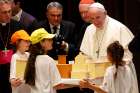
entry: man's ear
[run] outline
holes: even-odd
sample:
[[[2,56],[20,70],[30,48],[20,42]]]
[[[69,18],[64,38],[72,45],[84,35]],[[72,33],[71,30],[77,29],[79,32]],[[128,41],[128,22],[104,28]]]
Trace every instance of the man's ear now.
[[[47,9],[45,13],[45,14],[48,19],[48,14]]]
[[[104,14],[107,15],[107,11],[105,10]]]
[[[22,4],[19,2],[17,2],[16,5],[20,6]]]

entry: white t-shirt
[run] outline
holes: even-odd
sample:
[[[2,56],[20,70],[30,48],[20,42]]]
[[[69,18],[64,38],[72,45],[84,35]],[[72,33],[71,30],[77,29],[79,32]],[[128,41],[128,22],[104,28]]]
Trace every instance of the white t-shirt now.
[[[112,66],[108,67],[105,74],[102,86],[100,87],[103,89],[108,93],[139,93],[137,88],[137,84],[134,82],[136,82],[134,78],[135,78],[131,71],[129,66],[127,65],[123,66],[119,66],[117,70],[117,75],[116,80],[114,75],[116,71],[116,69],[115,65]]]
[[[16,63],[17,61],[15,60],[20,60],[27,61],[28,57],[29,57],[29,53],[27,52],[26,52],[23,54],[21,54],[18,50],[16,53],[12,55],[10,69],[10,79],[17,78],[16,75]],[[24,92],[29,93],[30,93],[30,89],[29,86],[23,83],[19,86],[17,87],[12,87],[12,93],[26,93]],[[21,80],[23,80],[23,79],[22,77]],[[19,78],[19,77],[18,76],[18,78]],[[23,81],[23,82],[24,82],[25,81]]]
[[[16,53],[12,55],[10,69],[10,79],[15,78],[16,78],[16,60],[20,60],[27,61],[29,56],[29,54],[30,53],[26,52],[23,54],[22,55],[19,51],[17,52]]]
[[[56,66],[55,62],[52,58],[47,55],[38,55],[36,59],[35,66],[36,71],[35,86],[33,87],[31,87],[31,93],[56,93],[56,91],[53,87],[62,80],[61,79],[61,78],[58,70]]]

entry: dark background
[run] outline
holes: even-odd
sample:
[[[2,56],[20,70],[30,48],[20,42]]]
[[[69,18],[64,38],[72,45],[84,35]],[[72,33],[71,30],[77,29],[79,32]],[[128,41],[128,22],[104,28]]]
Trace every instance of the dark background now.
[[[108,12],[108,15],[125,24],[134,34],[135,35],[139,33],[140,31],[140,0],[94,0],[103,4]],[[78,5],[80,0],[23,0],[23,2],[22,6],[23,10],[31,14],[37,18],[38,20],[39,21],[45,19],[45,10],[48,3],[52,1],[56,1],[60,2],[63,6],[64,7],[63,18],[64,19],[72,21],[77,24],[81,24],[82,21],[80,15],[79,16]]]

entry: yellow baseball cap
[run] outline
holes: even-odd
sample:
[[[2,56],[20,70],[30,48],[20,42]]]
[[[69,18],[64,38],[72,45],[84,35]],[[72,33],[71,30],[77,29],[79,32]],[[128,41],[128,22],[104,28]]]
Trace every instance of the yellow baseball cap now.
[[[22,39],[23,40],[29,40],[30,38],[29,34],[24,30],[20,30],[16,31],[16,32],[12,34],[11,39],[11,41],[14,45],[18,40]]]
[[[55,34],[49,34],[44,28],[40,28],[32,32],[31,37],[30,35],[30,40],[32,44],[34,44],[38,43],[45,38],[47,39],[51,39],[55,37]]]

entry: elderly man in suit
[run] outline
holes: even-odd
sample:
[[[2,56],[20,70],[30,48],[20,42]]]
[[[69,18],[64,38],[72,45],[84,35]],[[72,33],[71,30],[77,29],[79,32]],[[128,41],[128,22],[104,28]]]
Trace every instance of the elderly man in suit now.
[[[49,55],[55,59],[57,59],[57,55],[65,54],[69,55],[67,56],[68,60],[73,60],[74,58],[74,48],[75,50],[74,40],[73,35],[74,37],[75,24],[69,21],[66,21],[62,20],[62,16],[63,8],[61,4],[57,2],[52,2],[47,5],[46,14],[47,19],[40,22],[39,25],[39,26],[45,28],[49,33],[53,33],[56,34],[56,38],[54,42],[54,46],[53,51],[52,49],[49,53]]]

